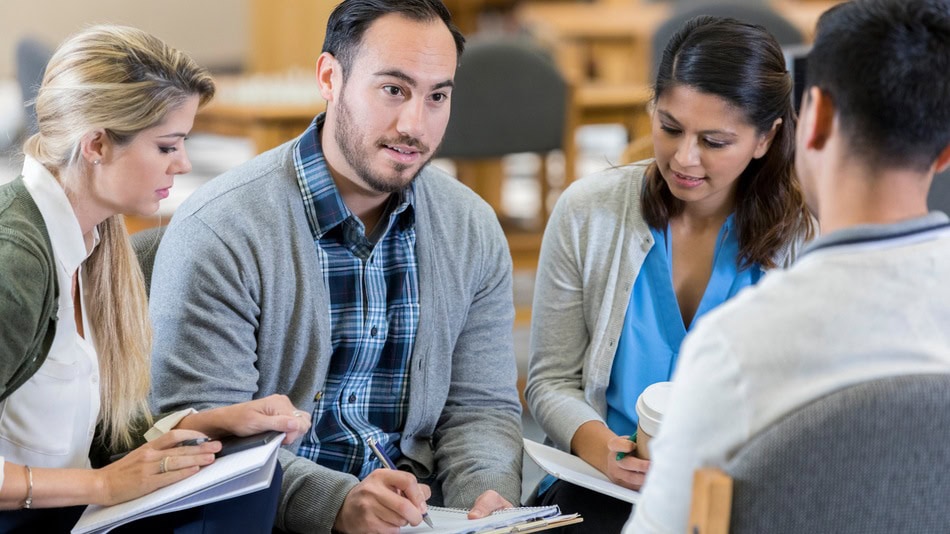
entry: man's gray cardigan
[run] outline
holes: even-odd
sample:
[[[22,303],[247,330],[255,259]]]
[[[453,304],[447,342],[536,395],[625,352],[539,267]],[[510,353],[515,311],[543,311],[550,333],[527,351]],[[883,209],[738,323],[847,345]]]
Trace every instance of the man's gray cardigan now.
[[[220,176],[196,192],[176,212],[157,253],[152,282],[150,308],[155,331],[153,358],[153,406],[162,412],[188,407],[201,409],[237,403],[278,393],[287,395],[298,409],[313,411],[315,395],[322,393],[332,353],[328,294],[302,202],[293,163],[291,141]],[[433,494],[442,493],[446,506],[470,508],[479,494],[492,488],[514,504],[520,500],[522,452],[519,402],[512,345],[513,311],[510,254],[495,214],[477,195],[444,173],[428,166],[415,181],[415,218],[420,288],[420,317],[415,346],[411,357],[409,406],[401,441],[400,468],[410,468],[421,480],[436,475]],[[359,481],[354,476],[330,470],[294,454],[296,444],[281,451],[280,460],[285,473],[276,526],[289,531],[329,532],[348,491]]]

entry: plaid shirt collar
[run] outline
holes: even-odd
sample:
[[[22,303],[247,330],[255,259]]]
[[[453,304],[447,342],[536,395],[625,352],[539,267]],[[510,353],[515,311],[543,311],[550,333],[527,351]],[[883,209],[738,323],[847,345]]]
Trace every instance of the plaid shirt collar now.
[[[358,226],[362,234],[363,224],[344,204],[326,163],[320,137],[325,119],[325,113],[320,113],[313,121],[304,133],[298,138],[294,151],[294,164],[309,226],[314,239],[318,240],[334,228],[348,221]],[[410,184],[395,194],[395,200],[389,200],[396,205],[390,214],[396,216],[395,227],[401,231],[414,223],[414,185]]]

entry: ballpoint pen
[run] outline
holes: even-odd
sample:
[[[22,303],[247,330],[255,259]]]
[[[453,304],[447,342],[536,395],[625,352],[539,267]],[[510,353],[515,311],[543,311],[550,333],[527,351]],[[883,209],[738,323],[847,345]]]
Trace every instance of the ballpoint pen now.
[[[367,444],[383,465],[385,469],[397,470],[395,465],[378,445],[376,440],[371,437],[367,439]],[[422,513],[423,520],[430,528],[434,528],[434,525],[427,513]]]
[[[200,445],[211,440],[205,436],[200,438],[196,438],[183,441],[175,445],[175,447],[194,446]],[[123,458],[128,455],[132,451],[127,451],[110,456],[109,461],[111,463],[119,460]]]

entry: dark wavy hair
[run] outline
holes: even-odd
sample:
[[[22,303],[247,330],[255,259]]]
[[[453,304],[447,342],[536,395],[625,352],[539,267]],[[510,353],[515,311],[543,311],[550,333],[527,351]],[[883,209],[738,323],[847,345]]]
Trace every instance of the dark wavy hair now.
[[[775,255],[803,232],[808,239],[815,232],[798,181],[794,174],[794,125],[796,118],[791,100],[792,84],[779,43],[764,27],[722,17],[700,16],[687,21],[673,36],[664,50],[654,85],[654,102],[672,87],[687,86],[703,93],[720,97],[742,112],[746,120],[761,134],[769,131],[777,117],[782,121],[766,154],[761,158],[752,160],[739,177],[736,192],[736,222],[739,240],[738,264],[743,267],[756,263],[766,268],[775,267]],[[645,220],[653,228],[665,228],[670,219],[682,213],[685,204],[672,194],[654,162],[646,170],[641,205]]]
[[[459,60],[464,50],[465,38],[452,21],[451,14],[441,0],[343,0],[332,12],[328,20],[322,51],[331,54],[341,63],[344,79],[348,78],[350,68],[366,31],[373,22],[387,14],[394,13],[415,21],[424,22],[441,20],[449,30],[455,42],[457,55]]]

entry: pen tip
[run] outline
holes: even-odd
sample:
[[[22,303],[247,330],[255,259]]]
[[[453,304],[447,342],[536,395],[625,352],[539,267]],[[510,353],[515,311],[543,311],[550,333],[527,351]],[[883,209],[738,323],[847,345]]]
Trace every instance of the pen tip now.
[[[430,518],[429,518],[428,514],[424,514],[423,517],[424,522],[429,526],[429,527],[434,529],[434,525]]]

